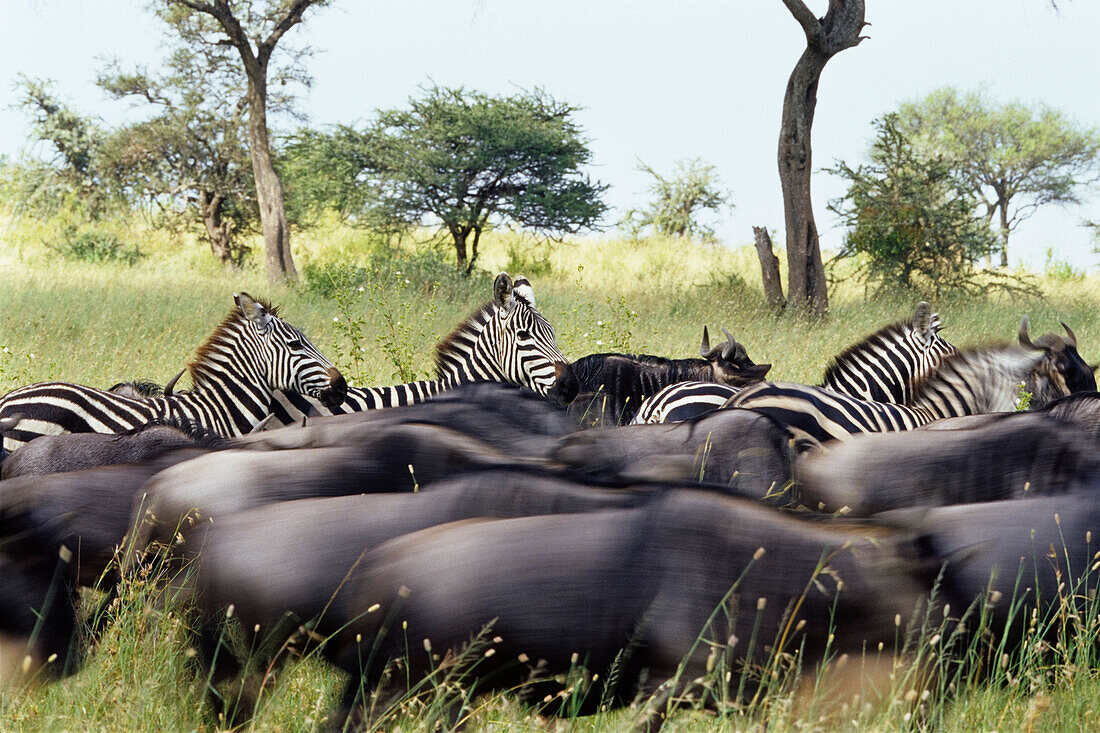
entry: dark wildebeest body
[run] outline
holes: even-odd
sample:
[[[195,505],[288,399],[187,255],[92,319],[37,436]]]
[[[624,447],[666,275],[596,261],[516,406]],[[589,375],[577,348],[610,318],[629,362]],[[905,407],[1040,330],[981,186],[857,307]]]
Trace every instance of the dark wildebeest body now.
[[[807,506],[833,513],[845,507],[856,517],[907,506],[933,506],[1021,498],[1027,495],[1066,493],[1078,489],[1100,489],[1100,457],[1093,442],[1081,436],[1079,428],[1041,414],[1009,413],[978,427],[938,431],[916,431],[856,435],[851,441],[833,443],[827,452],[802,455],[795,466],[800,496]]]
[[[1021,641],[1032,619],[1032,608],[1038,607],[1035,631],[1051,642],[1069,632],[1071,645],[1075,644],[1071,633],[1081,627],[1088,636],[1081,643],[1095,643],[1096,594],[1100,580],[1095,564],[1100,534],[1100,497],[1093,491],[1004,502],[975,503],[944,507],[896,510],[877,515],[874,519],[918,533],[928,555],[946,560],[940,588],[943,599],[951,604],[952,616],[958,619],[973,602],[991,601],[988,607],[994,650],[1003,634],[1006,652],[1012,652]],[[974,633],[973,611],[968,625]]]
[[[203,661],[210,664],[226,607],[232,604],[246,641],[252,667],[266,672],[290,636],[303,624],[309,624],[314,637],[328,638],[348,622],[337,592],[366,551],[402,534],[460,519],[482,516],[507,517],[594,510],[599,508],[629,506],[647,500],[656,490],[609,491],[580,484],[551,475],[502,469],[446,480],[419,494],[387,494],[303,500],[273,504],[226,516],[184,531],[184,544],[173,549],[197,560],[185,585],[204,615]],[[216,679],[237,671],[238,662],[224,650],[217,655]],[[241,701],[237,716],[252,713],[252,701]]]
[[[71,655],[76,630],[75,591],[64,581],[69,555],[57,553],[27,557],[10,555],[0,550],[0,652],[0,690],[17,680],[25,680],[45,665],[50,674],[68,674],[76,667],[77,659]],[[27,656],[31,659],[29,668],[22,667]]]
[[[252,449],[284,449],[357,444],[381,428],[410,423],[444,427],[513,454],[536,455],[547,447],[544,438],[553,438],[577,430],[577,424],[560,409],[534,393],[511,385],[491,382],[481,382],[456,387],[424,402],[402,407],[363,411],[340,415],[309,418],[306,427],[286,427],[230,440],[233,447]]]
[[[188,448],[172,451],[146,463],[103,466],[76,471],[38,476],[22,476],[0,481],[0,540],[6,552],[20,546],[22,554],[54,557],[63,544],[75,554],[70,569],[72,583],[91,587],[100,581],[116,556],[116,551],[132,527],[133,505],[140,502],[141,488],[151,476],[173,464],[204,453],[203,449]],[[115,572],[111,572],[106,580],[113,580]]]
[[[580,393],[574,412],[597,411],[611,424],[630,424],[644,400],[662,389],[678,382],[693,381],[718,382],[735,386],[743,386],[763,379],[771,364],[756,365],[749,357],[744,347],[726,330],[727,341],[710,348],[708,334],[705,327],[700,351],[703,358],[671,359],[657,356],[610,353],[592,354],[576,360],[572,365]]]
[[[860,539],[860,530],[830,530],[800,521],[753,503],[695,491],[674,491],[637,508],[504,520],[474,520],[430,529],[391,540],[369,554],[352,576],[346,596],[349,616],[355,619],[325,651],[351,676],[344,698],[345,714],[359,696],[361,673],[368,691],[377,687],[387,663],[408,654],[407,668],[390,681],[402,693],[400,679],[415,687],[449,650],[458,651],[488,625],[495,655],[479,649],[466,659],[472,665],[462,682],[464,689],[523,689],[528,673],[540,662],[544,677],[566,673],[578,663],[619,685],[615,690],[590,692],[580,710],[589,713],[602,698],[619,702],[655,692],[682,670],[678,683],[664,691],[681,694],[707,673],[707,656],[724,653],[760,666],[775,652],[778,639],[783,653],[799,653],[807,670],[822,659],[831,633],[836,635],[830,651],[854,654],[898,641],[895,614],[910,619],[925,593],[923,580],[913,576],[880,545]],[[741,679],[735,670],[732,684],[735,693]]]
[[[783,488],[791,479],[790,434],[772,419],[749,410],[718,410],[681,423],[633,425],[577,433],[561,438],[551,457],[581,471],[606,472],[664,480],[704,481],[729,487],[736,493],[760,498]]]
[[[139,463],[152,460],[172,450],[191,447],[214,449],[224,444],[224,439],[184,420],[158,420],[122,434],[100,433],[69,433],[39,436],[16,450],[0,467],[0,478],[5,479],[23,475],[39,475],[72,471],[106,465]]]
[[[920,430],[947,430],[966,429],[1014,419],[1017,414],[1040,414],[1075,426],[1083,437],[1095,441],[1100,441],[1100,393],[1093,391],[1075,393],[1057,399],[1039,409],[1026,413],[994,413],[938,420],[921,427]]]

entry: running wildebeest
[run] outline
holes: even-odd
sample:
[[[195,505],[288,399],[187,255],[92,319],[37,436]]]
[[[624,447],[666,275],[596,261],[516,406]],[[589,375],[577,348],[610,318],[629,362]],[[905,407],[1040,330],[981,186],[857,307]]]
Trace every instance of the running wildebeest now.
[[[876,654],[860,657],[862,651],[901,643],[895,617],[910,619],[925,599],[931,579],[881,543],[862,539],[859,528],[833,529],[813,525],[748,501],[686,490],[671,492],[636,508],[514,519],[470,520],[403,535],[370,552],[351,576],[344,600],[351,623],[324,650],[349,675],[340,717],[360,714],[365,696],[375,692],[374,711],[417,687],[438,667],[472,696],[491,690],[512,690],[540,703],[545,711],[594,712],[600,704],[649,698],[643,722],[659,726],[668,705],[694,690],[717,667],[716,684],[725,685],[723,669],[732,671],[730,696],[749,695],[775,655],[791,654],[808,671],[831,653],[858,657],[835,672],[885,677],[893,668],[893,654],[882,655],[890,669],[875,665]],[[563,700],[555,676],[566,674],[581,664],[593,673],[594,687],[582,700]],[[470,652],[462,650],[488,628],[484,638]],[[403,666],[387,676],[386,668],[400,658]],[[774,669],[789,670],[790,659]]]
[[[856,435],[849,441],[833,443],[827,451],[801,455],[795,467],[800,498],[807,506],[829,512],[843,510],[859,517],[906,506],[932,506],[1020,498],[1024,496],[1063,493],[1081,489],[1100,490],[1100,460],[1095,443],[1080,435],[1080,429],[1040,413],[1000,413],[996,419],[978,427],[939,431],[912,431]]]
[[[5,479],[25,475],[39,475],[79,470],[99,466],[149,461],[167,452],[182,448],[194,447],[213,449],[225,445],[223,438],[184,419],[159,419],[120,434],[102,433],[68,433],[40,436],[26,443],[0,465],[0,478]]]
[[[75,645],[76,636],[75,589],[64,580],[72,557],[66,547],[56,553],[26,557],[9,555],[4,549],[0,549],[0,574],[3,590],[0,594],[0,691],[7,686],[27,679],[43,670],[51,676],[70,674],[76,668],[79,654]]]
[[[626,476],[646,476],[655,480],[704,481],[729,487],[739,494],[762,498],[783,489],[791,479],[791,436],[780,424],[768,417],[749,410],[718,410],[681,423],[633,425],[578,432],[561,438],[550,457],[580,471],[611,472]]]
[[[744,346],[737,342],[729,331],[722,327],[728,340],[711,348],[708,331],[705,326],[700,351],[702,358],[672,359],[657,356],[610,353],[592,354],[574,361],[572,366],[578,382],[580,394],[575,402],[581,410],[597,409],[608,418],[608,424],[625,424],[631,422],[643,402],[658,391],[675,383],[687,381],[706,381],[741,386],[762,380],[771,368],[770,364],[754,364]]]
[[[299,643],[331,637],[347,622],[339,593],[347,576],[367,550],[402,534],[464,518],[483,516],[509,517],[590,510],[635,505],[648,499],[657,489],[612,491],[582,484],[550,474],[509,469],[471,474],[441,482],[418,494],[377,494],[280,502],[229,515],[183,530],[183,542],[172,549],[195,561],[184,586],[202,613],[201,660],[216,683],[240,671],[246,664],[228,647],[215,652],[227,606],[234,605],[233,618],[240,626],[248,656],[246,676],[230,719],[236,724],[252,713],[257,683],[250,675],[267,673],[285,657],[287,641],[303,627],[310,631]]]

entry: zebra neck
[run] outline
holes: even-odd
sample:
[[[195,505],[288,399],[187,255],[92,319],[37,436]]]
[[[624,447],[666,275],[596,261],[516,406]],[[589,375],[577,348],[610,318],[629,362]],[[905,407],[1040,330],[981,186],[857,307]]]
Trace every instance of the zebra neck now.
[[[938,370],[918,384],[913,400],[913,407],[939,418],[994,412],[1014,411],[1019,386],[1026,378],[1035,361],[1034,357],[1017,347],[1010,346],[961,352],[944,361]]]
[[[232,357],[243,349],[240,343],[224,342],[219,349],[207,349],[200,359],[190,365],[189,370],[193,385],[191,392],[165,398],[168,407],[206,426],[208,422],[222,423],[230,435],[247,433],[270,412],[273,394],[266,375],[262,374],[249,359]]]

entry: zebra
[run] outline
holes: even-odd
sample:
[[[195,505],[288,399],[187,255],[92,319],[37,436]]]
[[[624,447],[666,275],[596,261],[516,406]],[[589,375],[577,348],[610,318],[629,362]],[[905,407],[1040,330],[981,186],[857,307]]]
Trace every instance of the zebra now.
[[[577,380],[567,359],[557,346],[552,325],[537,309],[533,289],[528,279],[518,274],[514,280],[502,271],[494,281],[492,300],[479,308],[436,346],[436,379],[381,387],[349,387],[345,401],[339,406],[327,406],[308,396],[289,392],[276,393],[269,427],[297,424],[308,416],[338,414],[417,404],[458,385],[478,381],[501,381],[528,388],[540,395],[565,403],[571,402],[577,391]]]
[[[279,317],[279,308],[244,292],[234,295],[235,307],[199,348],[187,366],[194,389],[170,395],[139,398],[66,382],[44,382],[18,388],[0,398],[0,425],[5,427],[3,445],[9,453],[36,436],[74,432],[124,433],[154,420],[184,418],[207,430],[228,437],[248,433],[270,413],[272,396],[278,389],[306,393],[333,407],[343,401],[347,389],[345,379],[334,365],[319,352],[301,331]]]
[[[907,404],[911,401],[914,385],[933,370],[947,357],[957,352],[956,348],[938,335],[943,326],[937,313],[932,312],[930,304],[923,301],[918,303],[911,319],[890,324],[860,341],[832,359],[826,370],[821,387],[858,399],[897,404]],[[719,407],[740,391],[741,387],[709,383],[687,382],[668,387],[655,394],[639,408],[634,423],[656,423],[683,420]]]
[[[746,388],[730,399],[724,407],[746,408],[769,415],[785,425],[795,433],[808,435],[820,441],[847,440],[854,434],[910,430],[938,419],[983,413],[1011,411],[1015,409],[1021,384],[1031,380],[1046,395],[1063,396],[1070,393],[1065,384],[1073,380],[1051,364],[1058,364],[1067,343],[1053,335],[1044,336],[1036,345],[1027,340],[1027,317],[1020,327],[1020,346],[1008,345],[961,350],[948,358],[916,385],[910,406],[859,399],[821,387],[787,383],[763,383]],[[1055,372],[1063,373],[1059,380],[1049,375]],[[1076,372],[1079,368],[1073,364],[1068,371]]]

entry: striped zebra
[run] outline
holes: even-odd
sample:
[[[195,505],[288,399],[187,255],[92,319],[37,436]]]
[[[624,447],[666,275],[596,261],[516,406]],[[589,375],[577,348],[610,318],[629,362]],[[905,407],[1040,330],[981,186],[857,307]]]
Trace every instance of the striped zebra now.
[[[576,395],[577,383],[567,359],[557,347],[553,327],[537,310],[532,286],[524,276],[517,276],[514,282],[507,273],[500,273],[494,283],[493,300],[479,308],[438,345],[436,355],[437,378],[392,386],[361,388],[349,387],[346,400],[340,406],[327,406],[307,396],[286,392],[276,394],[271,417],[271,426],[295,424],[308,416],[337,414],[416,404],[458,385],[478,381],[501,381],[525,387],[543,396],[567,403]]]
[[[194,389],[166,396],[139,398],[66,382],[40,383],[18,388],[0,398],[0,423],[15,426],[4,432],[4,448],[10,452],[36,436],[71,432],[122,433],[154,420],[184,418],[208,430],[227,437],[247,433],[270,414],[273,394],[278,390],[302,392],[335,407],[345,398],[346,382],[336,367],[315,348],[301,331],[280,318],[277,307],[243,293],[234,296],[235,307],[196,352],[187,366]]]
[[[888,325],[847,349],[832,360],[826,370],[822,386],[835,392],[859,399],[896,404],[909,404],[912,398],[914,386],[957,349],[938,335],[943,326],[938,314],[932,312],[929,303],[921,301],[917,306],[911,319]],[[634,423],[654,423],[683,420],[719,407],[742,388],[725,385],[689,382],[671,386],[655,394],[640,407]]]
[[[947,358],[915,387],[910,406],[858,399],[825,388],[788,383],[763,383],[746,388],[730,399],[726,406],[752,409],[766,414],[781,422],[797,434],[806,434],[820,441],[848,440],[853,434],[910,430],[938,419],[983,413],[1013,411],[1016,405],[1020,384],[1037,378],[1044,393],[1062,397],[1069,393],[1064,380],[1052,379],[1050,364],[1058,362],[1058,347],[1049,341],[1039,352],[1014,345],[963,350]],[[1026,317],[1021,327],[1022,336],[1026,331]]]

